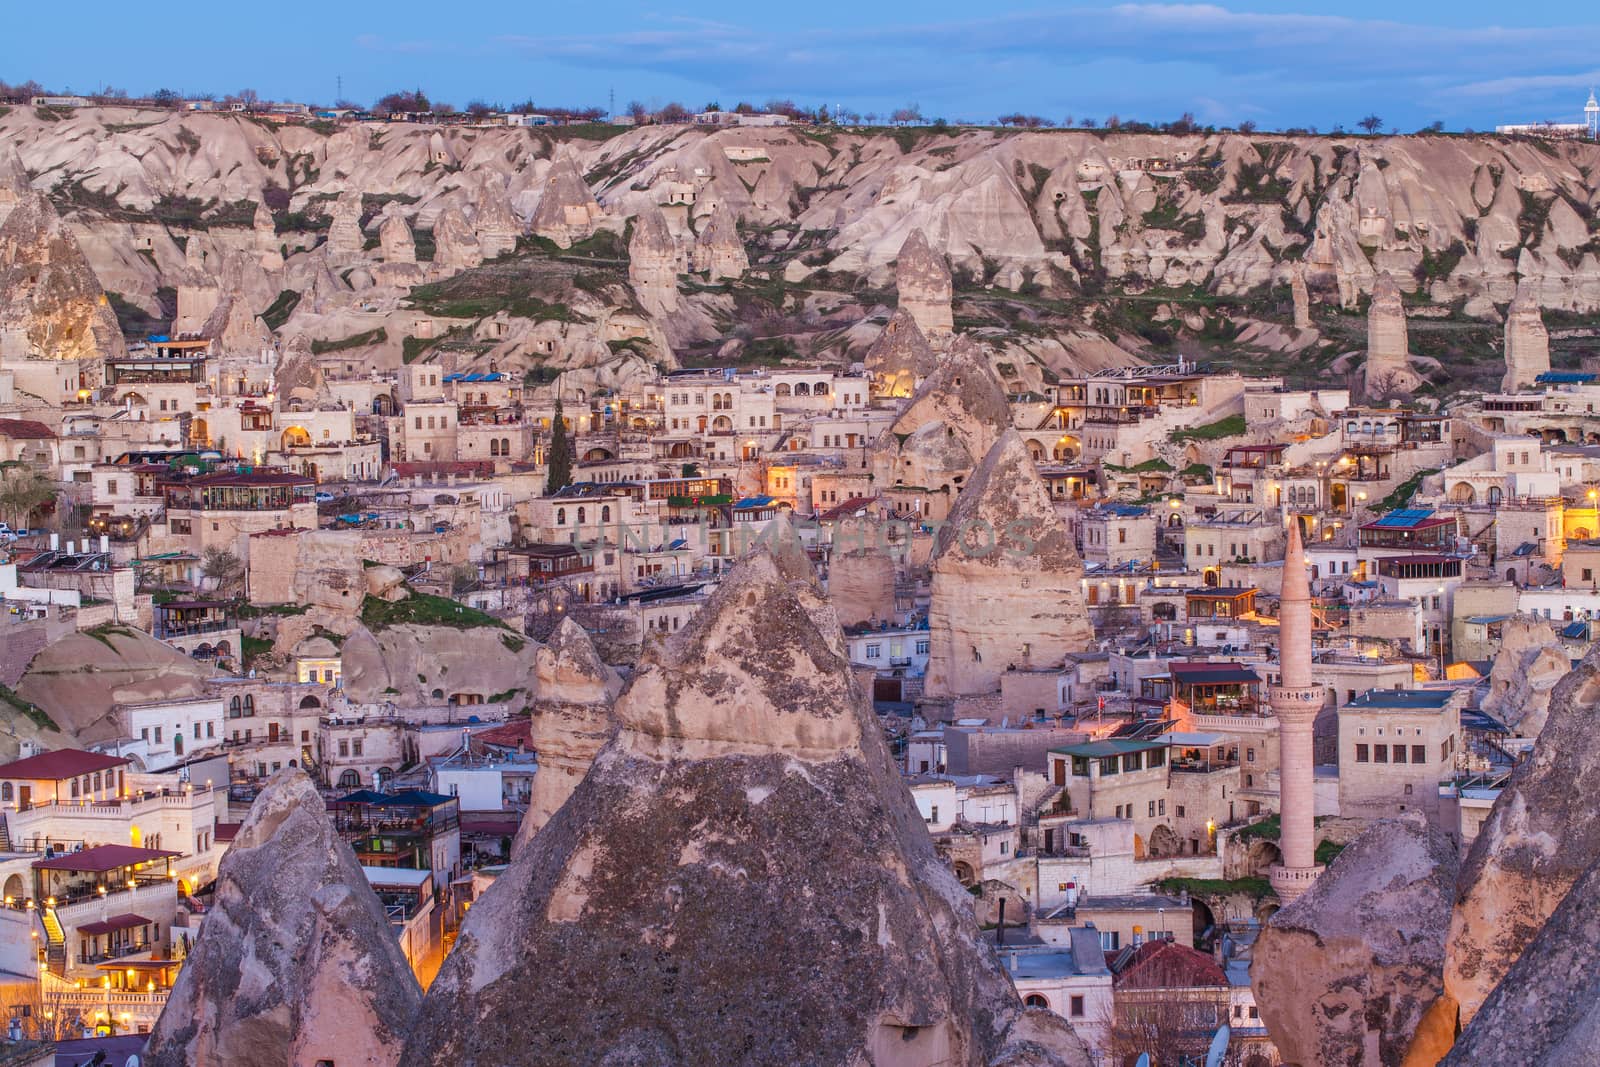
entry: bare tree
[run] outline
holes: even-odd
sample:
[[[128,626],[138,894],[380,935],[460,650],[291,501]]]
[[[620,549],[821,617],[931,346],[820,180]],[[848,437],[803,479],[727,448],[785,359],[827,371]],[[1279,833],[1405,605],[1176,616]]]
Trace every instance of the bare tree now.
[[[224,593],[232,591],[244,577],[245,568],[243,562],[232,552],[219,546],[209,546],[204,551],[202,561],[202,574],[204,578],[213,582],[216,589]]]
[[[1369,135],[1375,134],[1383,125],[1383,121],[1377,114],[1369,114],[1358,122],[1358,126],[1364,130]]]

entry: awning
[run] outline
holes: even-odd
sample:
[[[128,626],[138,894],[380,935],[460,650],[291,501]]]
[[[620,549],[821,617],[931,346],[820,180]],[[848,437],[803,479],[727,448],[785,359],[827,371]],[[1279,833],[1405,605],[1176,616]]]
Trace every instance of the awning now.
[[[93,936],[112,933],[123,930],[151,924],[154,920],[132,913],[124,913],[99,922],[92,923],[77,927],[78,934]]]

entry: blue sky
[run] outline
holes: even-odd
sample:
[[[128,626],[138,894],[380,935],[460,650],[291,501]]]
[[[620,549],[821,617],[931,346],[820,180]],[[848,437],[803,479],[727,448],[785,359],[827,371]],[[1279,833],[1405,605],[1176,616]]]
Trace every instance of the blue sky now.
[[[1452,129],[1540,119],[1577,120],[1590,85],[1600,86],[1600,12],[1560,0],[1515,4],[1482,0],[1376,2],[1073,3],[802,0],[798,3],[716,0],[681,6],[621,0],[602,5],[484,0],[456,5],[399,0],[381,5],[285,0],[269,5],[174,2],[137,8],[91,0],[63,8],[16,0],[0,24],[0,78],[85,91],[107,83],[138,93],[161,87],[223,93],[250,86],[266,99],[332,100],[340,75],[346,96],[365,103],[394,88],[422,87],[438,100],[605,106],[613,89],[619,110],[629,99],[699,105],[787,97],[808,105],[838,103],[866,114],[918,102],[925,115],[978,120],[1016,109],[1053,118],[1108,115],[1159,122],[1191,110],[1202,122],[1233,124],[1250,118],[1263,127],[1353,125],[1371,111],[1405,132],[1439,119]]]

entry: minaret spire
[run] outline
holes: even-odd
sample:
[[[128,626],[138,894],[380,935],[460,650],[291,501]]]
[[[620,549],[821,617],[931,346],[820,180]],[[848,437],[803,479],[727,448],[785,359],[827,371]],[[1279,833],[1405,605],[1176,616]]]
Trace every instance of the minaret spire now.
[[[1271,869],[1271,883],[1285,905],[1309,889],[1322,869],[1315,861],[1313,727],[1323,702],[1323,692],[1313,685],[1311,673],[1312,619],[1310,586],[1298,517],[1291,516],[1280,591],[1279,626],[1280,683],[1268,689],[1268,701],[1279,724],[1280,746],[1280,841],[1283,863]]]

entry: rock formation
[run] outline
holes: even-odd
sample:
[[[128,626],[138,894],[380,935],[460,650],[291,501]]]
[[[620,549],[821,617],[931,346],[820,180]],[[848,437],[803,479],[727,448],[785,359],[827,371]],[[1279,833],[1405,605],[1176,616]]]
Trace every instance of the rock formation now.
[[[31,186],[27,173],[16,151],[9,145],[0,146],[0,224],[3,224],[12,211],[29,191]]]
[[[1520,737],[1537,737],[1545,724],[1554,687],[1572,668],[1571,658],[1550,622],[1533,616],[1518,616],[1503,623],[1501,641],[1491,666],[1489,693],[1483,698],[1482,710],[1496,717]]]
[[[383,911],[348,845],[336,833],[313,784],[301,770],[289,768],[274,775],[256,801],[221,863],[214,902],[146,1047],[146,1062],[158,1067],[227,1063],[241,1067],[277,1067],[324,1062],[379,1067],[399,1064],[401,1044],[418,1010],[422,995]]]
[[[1305,278],[1304,265],[1296,265],[1291,274],[1291,293],[1293,305],[1293,324],[1296,329],[1305,330],[1312,328],[1310,313],[1309,293]]]
[[[945,258],[933,251],[921,228],[912,231],[900,248],[896,263],[895,280],[900,308],[908,312],[926,336],[947,335],[953,331],[952,297],[953,289],[951,273]]]
[[[616,673],[601,661],[586,631],[570,618],[564,618],[535,658],[536,698],[531,708],[530,741],[537,755],[539,769],[534,778],[530,800],[514,844],[513,856],[550,820],[587,774],[595,756],[616,730],[611,708],[620,686]]]
[[[712,284],[725,280],[738,280],[750,268],[744,244],[738,230],[736,217],[725,202],[719,202],[703,225],[696,239],[691,269],[696,272],[706,272]]]
[[[391,203],[386,209],[379,231],[379,238],[383,261],[387,264],[415,264],[417,260],[415,242],[411,228],[398,206]]]
[[[1365,392],[1370,399],[1412,391],[1417,383],[1409,364],[1407,325],[1403,300],[1399,289],[1391,275],[1386,272],[1378,277],[1373,289],[1368,316],[1368,341],[1365,368]]]
[[[1276,913],[1255,942],[1251,970],[1252,987],[1264,1021],[1285,1062],[1304,1064],[1361,1064],[1376,1067],[1400,1067],[1427,1011],[1443,991],[1443,963],[1458,857],[1450,840],[1418,818],[1376,822],[1351,843],[1305,894]],[[1447,1026],[1424,1035],[1436,1058],[1448,1046],[1454,1030]]]
[[[259,264],[266,270],[281,270],[284,264],[281,248],[282,244],[276,230],[276,225],[273,215],[264,202],[257,202],[253,217],[252,227],[254,238],[254,247],[259,257]]]
[[[983,694],[998,690],[1000,676],[1009,668],[1045,668],[1060,665],[1066,653],[1087,649],[1094,638],[1082,587],[1083,568],[1069,532],[1056,513],[1019,434],[1009,429],[993,446],[972,475],[936,536],[931,563],[932,583],[928,613],[930,649],[924,692],[935,697]]]
[[[482,263],[484,257],[474,231],[459,208],[451,206],[441,212],[434,226],[435,252],[434,265],[448,274],[475,267]]]
[[[1519,1067],[1565,1067],[1600,1062],[1600,864],[1593,865],[1582,875],[1482,1005],[1438,1067],[1479,1067],[1486,1064],[1515,1064]]]
[[[1534,384],[1538,376],[1550,370],[1549,335],[1543,321],[1537,301],[1525,286],[1519,286],[1517,294],[1507,309],[1505,322],[1504,347],[1506,370],[1502,384],[1502,391],[1513,392]]]
[[[597,221],[603,213],[597,201],[585,182],[571,154],[562,153],[553,161],[543,183],[543,191],[531,221],[532,232],[564,248],[592,234]]]
[[[483,259],[493,259],[514,251],[522,234],[522,227],[512,210],[501,183],[496,178],[486,181],[479,197],[473,222]]]
[[[24,192],[0,228],[0,358],[35,358],[57,360],[93,360],[127,354],[122,332],[107,297],[74,235],[42,193]]]
[[[685,266],[683,252],[659,209],[652,206],[635,217],[629,245],[629,280],[643,307],[652,314],[667,314],[679,307],[678,278]]]
[[[365,237],[361,225],[363,207],[361,193],[349,191],[339,194],[333,208],[328,232],[327,253],[337,263],[343,263],[362,258],[365,247]]]
[[[943,497],[943,505],[933,517],[942,518],[966,477],[1009,426],[1010,416],[1005,394],[990,368],[984,351],[965,338],[959,338],[951,351],[922,383],[888,430],[874,443],[872,457],[873,471],[880,484],[921,486]]]
[[[919,384],[933,372],[936,361],[933,349],[909,312],[902,308],[895,312],[864,356],[865,367],[872,380],[872,394],[877,397],[900,398],[912,396]]]
[[[410,1065],[522,1065],[570,1062],[661,1067],[671,1064],[961,1065],[1088,1064],[1087,1052],[1063,1018],[1023,1006],[992,952],[980,943],[963,891],[941,862],[892,764],[875,717],[852,681],[848,663],[817,628],[773,559],[763,552],[737,566],[690,624],[654,650],[617,703],[619,729],[569,800],[472,909],[414,1028],[403,1059]]]
[[[1600,820],[1594,819],[1593,798],[1600,794],[1600,738],[1593,729],[1600,702],[1600,645],[1595,646],[1576,669],[1567,674],[1553,689],[1546,721],[1530,757],[1518,765],[1476,838],[1461,869],[1447,950],[1445,981],[1447,992],[1459,1006],[1462,1024],[1470,1022],[1494,986],[1501,980],[1574,883],[1600,856]]]
[[[883,529],[868,519],[851,519],[839,523],[835,530],[829,563],[828,590],[842,626],[849,626],[864,623],[882,623],[891,621],[894,615],[897,569],[895,559],[888,550]]]

